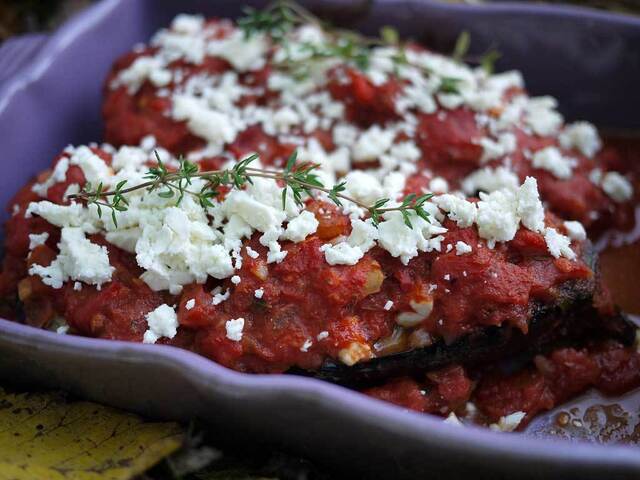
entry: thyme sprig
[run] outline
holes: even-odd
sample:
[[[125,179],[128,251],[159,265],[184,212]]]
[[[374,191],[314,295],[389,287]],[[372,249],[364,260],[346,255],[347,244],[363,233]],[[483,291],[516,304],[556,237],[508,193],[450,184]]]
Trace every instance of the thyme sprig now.
[[[278,68],[289,71],[295,77],[299,79],[307,77],[310,71],[312,62],[330,58],[338,58],[364,71],[369,68],[371,48],[377,46],[391,46],[397,48],[397,53],[391,56],[396,75],[401,65],[408,65],[421,70],[428,75],[434,74],[428,67],[411,63],[407,55],[407,43],[402,41],[396,29],[390,26],[385,26],[380,29],[379,37],[370,37],[351,31],[331,27],[303,7],[291,0],[279,0],[260,10],[249,8],[244,9],[245,16],[237,21],[238,26],[243,30],[246,38],[261,33],[269,35],[274,42],[280,44],[288,53],[291,47],[287,41],[287,36],[295,27],[305,24],[313,24],[321,28],[328,40],[320,44],[305,42],[298,46],[305,55],[300,58],[287,54],[285,58],[274,63]],[[490,50],[480,57],[473,57],[468,55],[471,41],[471,37],[468,31],[463,31],[458,37],[451,57],[458,62],[466,61],[480,66],[489,74],[493,73],[494,63],[501,56],[496,50]],[[442,79],[439,91],[443,93],[460,93],[458,86],[461,79],[446,77]]]
[[[103,216],[103,209],[110,209],[113,222],[117,228],[117,212],[124,212],[128,210],[129,204],[126,195],[135,191],[145,190],[149,193],[156,191],[161,198],[175,198],[175,206],[180,205],[186,194],[194,197],[203,208],[214,207],[212,200],[221,194],[220,187],[242,189],[247,183],[253,184],[253,178],[267,178],[280,182],[284,185],[282,193],[282,209],[286,209],[288,191],[291,191],[294,203],[301,208],[305,208],[305,193],[309,198],[314,198],[314,192],[324,192],[329,199],[339,207],[344,207],[343,201],[350,202],[365,210],[369,215],[374,225],[378,224],[386,213],[396,211],[401,212],[404,222],[409,228],[413,228],[410,212],[414,212],[420,218],[429,221],[429,213],[424,207],[425,202],[431,198],[433,194],[418,195],[409,193],[398,205],[387,206],[392,200],[388,198],[379,199],[372,205],[368,205],[345,194],[346,182],[342,181],[329,188],[323,184],[316,172],[318,165],[306,164],[297,165],[297,154],[295,150],[288,159],[283,170],[274,170],[250,167],[251,163],[258,159],[258,154],[253,154],[238,162],[229,169],[201,171],[196,164],[181,157],[177,170],[169,170],[155,151],[157,165],[150,168],[144,177],[147,181],[134,185],[127,186],[127,180],[122,180],[111,190],[106,189],[101,182],[94,188],[88,182],[80,193],[69,195],[69,199],[78,200],[88,205],[96,205],[99,218]],[[191,188],[196,178],[203,179],[204,183],[198,191]]]

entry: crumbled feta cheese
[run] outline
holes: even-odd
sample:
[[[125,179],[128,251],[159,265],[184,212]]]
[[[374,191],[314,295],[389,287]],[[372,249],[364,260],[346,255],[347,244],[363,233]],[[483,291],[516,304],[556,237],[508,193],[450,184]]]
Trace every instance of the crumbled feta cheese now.
[[[306,353],[312,345],[314,343],[309,339],[308,338],[300,348],[300,351]]]
[[[534,133],[540,136],[550,136],[557,132],[563,121],[563,117],[555,110],[557,103],[553,97],[547,96],[535,97],[529,99],[525,106],[525,123],[532,129]]]
[[[464,254],[472,252],[472,247],[464,242],[460,241],[456,241],[456,254],[457,256],[464,255]]]
[[[250,71],[260,70],[265,64],[265,55],[268,49],[269,44],[266,38],[263,34],[256,34],[246,39],[243,31],[238,29],[228,36],[220,40],[213,42],[209,42],[207,46],[207,54],[220,56],[229,62],[239,72]]]
[[[501,417],[497,423],[490,425],[490,429],[495,431],[508,432],[513,432],[520,424],[525,417],[527,413],[520,411],[509,414],[509,415]]]
[[[37,246],[44,245],[48,238],[49,238],[49,234],[46,232],[42,232],[44,233],[36,234],[29,234],[29,249],[30,251],[36,248]]]
[[[70,326],[68,325],[63,325],[56,328],[56,333],[60,335],[64,335],[67,334],[70,328]]]
[[[316,232],[319,223],[312,212],[304,210],[301,214],[290,221],[289,222],[285,231],[281,238],[285,240],[290,240],[294,242],[300,242],[310,235]]]
[[[450,412],[443,422],[452,425],[459,426],[463,426],[462,422],[459,419],[454,412]]]
[[[587,236],[584,227],[580,222],[576,221],[565,221],[563,224],[568,235],[571,240],[578,241],[582,241],[586,240]]]
[[[227,338],[233,341],[241,341],[245,322],[244,318],[241,317],[237,319],[231,319],[225,323],[226,335]]]
[[[149,328],[145,331],[143,341],[145,343],[154,343],[159,339],[163,337],[174,338],[177,333],[178,323],[177,315],[174,309],[170,306],[164,303],[152,311],[145,316]]]
[[[575,159],[563,156],[560,151],[556,147],[550,146],[538,151],[533,155],[532,164],[534,168],[542,169],[550,172],[557,178],[565,180],[571,177],[573,169],[577,163]]]
[[[351,222],[352,230],[347,240],[334,245],[328,244],[322,246],[321,249],[325,254],[326,261],[331,265],[343,264],[348,265],[355,265],[364,255],[369,250],[375,245],[375,242],[378,238],[378,230],[372,223],[370,219],[365,221],[353,218]]]
[[[259,256],[259,252],[258,252],[254,250],[249,246],[246,246],[245,249],[247,253],[248,256],[253,259],[257,259]]]
[[[598,134],[597,130],[593,124],[583,121],[576,122],[566,126],[559,136],[559,141],[561,146],[566,149],[570,149],[574,148],[578,150],[584,155],[591,158],[600,150],[602,143]]]
[[[61,288],[64,282],[68,280],[75,280],[99,286],[111,280],[111,276],[114,268],[110,266],[106,247],[97,245],[88,240],[80,228],[72,227],[66,227],[61,229],[61,239],[58,245],[59,253],[50,265],[46,267],[36,264],[32,265],[29,270],[30,275],[39,275],[45,284],[57,289]]]
[[[442,237],[438,238],[436,236],[447,231],[445,227],[444,229],[435,218],[431,217],[429,222],[418,216],[412,212],[409,213],[409,217],[413,227],[414,228],[410,228],[405,224],[404,219],[400,212],[396,211],[392,211],[385,214],[385,220],[379,223],[378,228],[378,243],[382,248],[386,250],[394,257],[399,257],[404,264],[408,264],[409,260],[417,256],[419,251],[428,251],[439,250]]]
[[[601,185],[606,194],[615,201],[620,203],[625,202],[631,199],[633,195],[633,188],[630,182],[624,176],[617,172],[611,171],[604,174]]]
[[[263,297],[264,293],[264,288],[262,287],[260,288],[255,290],[254,293],[255,298],[260,299]]]
[[[517,204],[515,192],[508,190],[498,190],[488,194],[481,192],[480,197],[481,201],[477,203],[478,209],[477,224],[480,237],[485,238],[492,249],[496,242],[504,242],[512,240],[517,232],[520,220],[517,214]]]
[[[466,177],[461,182],[461,186],[465,193],[469,195],[474,195],[478,192],[484,192],[488,193],[505,188],[510,189],[516,189],[519,185],[519,180],[516,174],[507,168],[501,166],[496,168],[486,167],[475,171]]]
[[[394,304],[394,302],[390,300],[388,300],[383,307],[385,311],[390,311]]]
[[[237,285],[241,283],[241,277],[237,275],[233,275],[231,278],[231,282],[235,285]]]
[[[561,234],[553,228],[546,228],[544,236],[548,251],[556,258],[565,257],[571,260],[575,259],[576,255],[574,251],[570,248],[571,241],[568,237]]]
[[[517,192],[517,213],[520,217],[523,225],[530,230],[537,232],[542,232],[545,226],[544,221],[544,208],[540,199],[537,184],[537,180],[533,177],[527,177],[522,185]]]
[[[75,149],[69,161],[69,165],[76,165],[80,167],[87,181],[93,184],[103,182],[111,176],[112,174],[111,168],[97,155],[86,146],[80,146]]]
[[[190,299],[185,303],[185,307],[188,311],[193,309],[195,306],[195,299],[193,298],[191,299]]]
[[[360,135],[353,148],[353,159],[359,162],[375,160],[388,151],[391,146],[396,135],[395,131],[391,130],[383,130],[378,125],[374,125]]]
[[[320,341],[325,339],[328,338],[329,334],[327,331],[322,331],[316,336],[317,341]]]
[[[221,292],[218,288],[218,291],[211,292],[213,293],[212,302],[213,305],[218,305],[228,299],[230,295],[230,290],[226,290],[225,294]]]
[[[477,217],[477,209],[476,204],[454,195],[450,194],[444,194],[433,198],[433,201],[439,208],[448,213],[449,218],[455,221],[459,227],[464,228],[471,226],[475,221]]]
[[[434,177],[429,184],[429,191],[437,193],[447,193],[449,190],[449,186],[447,180],[442,177]]]
[[[46,180],[42,183],[37,183],[32,186],[32,191],[42,197],[46,197],[49,188],[57,183],[64,182],[66,179],[66,174],[68,170],[69,164],[69,159],[63,156],[57,163],[52,172]]]

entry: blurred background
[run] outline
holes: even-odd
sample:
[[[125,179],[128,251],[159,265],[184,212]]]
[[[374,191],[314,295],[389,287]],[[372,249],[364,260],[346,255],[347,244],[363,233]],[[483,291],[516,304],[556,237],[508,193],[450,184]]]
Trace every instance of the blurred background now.
[[[90,4],[92,0],[0,0],[0,43],[9,37],[17,34],[51,30],[79,10]],[[541,3],[572,4],[581,6],[625,13],[640,14],[640,0],[547,0],[543,2],[535,0],[515,0],[524,3]],[[478,4],[495,2],[500,0],[440,0],[455,3],[467,3]]]

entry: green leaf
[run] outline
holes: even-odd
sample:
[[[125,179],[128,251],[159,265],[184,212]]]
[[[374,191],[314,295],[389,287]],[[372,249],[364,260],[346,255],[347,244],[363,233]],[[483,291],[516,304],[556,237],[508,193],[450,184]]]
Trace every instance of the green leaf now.
[[[297,150],[294,150],[288,159],[285,168],[285,172],[291,172],[297,160]]]
[[[401,213],[403,217],[404,223],[408,228],[413,229],[413,226],[410,219],[409,213],[405,210],[401,210]]]
[[[471,40],[469,32],[465,30],[461,32],[456,41],[454,49],[452,56],[453,59],[459,62],[463,60],[467,53],[469,49]]]
[[[440,82],[439,91],[446,93],[456,94],[460,93],[458,87],[458,83],[462,80],[457,78],[451,77],[441,77]]]
[[[385,25],[380,30],[380,36],[382,40],[386,43],[393,45],[397,45],[400,41],[400,37],[398,32],[393,26]]]
[[[54,480],[127,480],[136,477],[178,449],[182,444],[184,436],[181,427],[175,423],[146,422],[138,416],[88,402],[69,402],[60,394],[11,394],[0,388],[0,479],[25,480],[41,479]]]
[[[489,75],[493,74],[495,67],[495,62],[502,56],[501,53],[496,50],[490,50],[483,55],[480,60],[480,65],[483,70]]]

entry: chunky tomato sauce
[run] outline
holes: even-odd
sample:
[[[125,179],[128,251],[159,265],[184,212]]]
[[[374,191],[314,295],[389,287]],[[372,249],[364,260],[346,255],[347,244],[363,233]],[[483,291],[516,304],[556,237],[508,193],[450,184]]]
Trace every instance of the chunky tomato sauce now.
[[[330,204],[313,200],[308,206],[319,222],[317,233],[298,243],[282,242],[287,254],[284,262],[267,264],[267,249],[254,237],[246,244],[260,255],[254,259],[242,251],[242,267],[237,273],[241,281],[235,285],[230,279],[187,286],[179,296],[153,291],[139,278],[142,272],[133,255],[107,242],[99,235],[90,236],[93,242],[107,247],[111,264],[115,269],[113,280],[100,289],[86,284],[79,291],[68,281],[61,291],[44,285],[39,277],[26,275],[30,264],[48,265],[56,256],[60,230],[37,216],[13,215],[7,224],[7,252],[0,286],[4,299],[17,295],[24,306],[27,323],[45,328],[57,317],[63,317],[75,332],[94,337],[141,341],[146,327],[145,314],[162,304],[177,304],[178,320],[182,328],[174,339],[160,341],[191,349],[234,369],[256,372],[281,372],[295,366],[306,369],[317,369],[327,357],[339,358],[341,351],[355,344],[365,349],[362,359],[375,354],[374,344],[392,334],[398,312],[413,312],[412,302],[433,304],[432,314],[414,330],[414,338],[425,333],[449,341],[484,326],[510,324],[526,333],[532,302],[553,302],[555,287],[572,280],[590,279],[594,274],[583,261],[551,257],[541,234],[521,229],[513,241],[489,249],[474,228],[458,228],[454,221],[446,220],[442,252],[423,253],[406,265],[377,246],[355,265],[328,265],[320,248],[324,243],[350,232],[349,219]],[[81,170],[74,170],[67,180],[49,189],[48,200],[62,202],[62,194],[71,182],[84,183]],[[246,321],[242,343],[226,338],[225,322],[239,317]],[[12,202],[23,212],[36,197],[28,184]],[[29,252],[29,233],[49,232],[48,241]],[[475,247],[471,253],[460,256],[445,245],[455,245],[459,240]],[[214,306],[212,290],[216,287],[233,292],[224,302]],[[324,331],[329,335],[303,352],[301,348],[307,338],[317,338]],[[196,303],[189,310],[184,305],[192,298]],[[260,299],[254,295],[257,289],[264,290]],[[107,153],[99,152],[106,161],[111,161]],[[393,302],[392,308],[384,309],[386,302]]]
[[[564,218],[578,220],[592,232],[600,232],[608,228],[629,229],[635,223],[632,203],[617,203],[607,196],[588,176],[594,168],[624,172],[630,171],[629,157],[637,159],[637,150],[632,152],[620,145],[606,145],[593,158],[560,148],[557,138],[540,136],[517,129],[518,149],[509,155],[511,168],[521,182],[529,175],[537,179],[541,195],[553,212]],[[110,87],[119,72],[131,65],[136,59],[154,53],[153,46],[125,55],[116,62],[105,84],[103,111],[106,141],[115,145],[137,145],[145,136],[153,135],[161,146],[176,154],[184,154],[204,146],[205,142],[188,129],[186,123],[173,120],[167,114],[171,109],[171,100],[158,92],[178,87],[178,82],[159,90],[146,81],[137,93],[131,94],[124,85],[114,89]],[[420,158],[417,163],[418,173],[407,181],[414,188],[427,185],[430,179],[437,176],[445,178],[452,188],[459,188],[461,179],[481,167],[494,167],[503,164],[503,157],[481,163],[483,150],[479,140],[488,135],[488,128],[483,126],[476,113],[464,106],[430,114],[416,113],[418,127],[413,140],[420,149]],[[367,76],[355,68],[341,65],[328,72],[329,80],[326,88],[333,98],[345,103],[345,120],[364,128],[374,125],[383,125],[398,118],[394,103],[405,82],[394,76],[381,85],[374,85]],[[258,124],[243,132],[226,148],[239,157],[256,151],[265,165],[280,165],[296,147],[265,133]],[[533,167],[529,153],[553,145],[576,161],[569,179],[558,179],[551,172]],[[275,68],[268,62],[261,70],[240,74],[240,83],[263,92],[244,95],[238,104],[267,104],[276,95],[267,85]],[[228,62],[216,57],[206,57],[204,63],[196,66],[177,59],[169,68],[181,70],[181,85],[191,77],[205,73],[214,75],[234,70]],[[317,128],[309,134],[297,130],[296,135],[317,138],[327,151],[335,149],[331,132]],[[507,98],[524,92],[513,87],[504,94]],[[354,164],[354,168],[371,168],[375,163]],[[634,181],[634,192],[640,192],[637,176]],[[397,141],[409,138],[400,132]],[[218,34],[223,36],[230,30],[224,29]],[[498,110],[489,115],[500,115]],[[211,25],[220,25],[214,19]],[[424,47],[413,45],[419,51]]]
[[[615,342],[602,342],[581,349],[560,348],[547,355],[537,355],[531,365],[515,373],[502,373],[499,369],[477,372],[467,371],[458,365],[427,374],[421,379],[402,378],[393,380],[383,386],[370,389],[364,392],[374,397],[417,411],[446,416],[452,412],[468,417],[470,412],[473,420],[483,423],[494,423],[514,412],[522,412],[526,414],[519,426],[521,430],[537,414],[551,409],[593,387],[608,395],[619,395],[640,386],[640,353]]]

